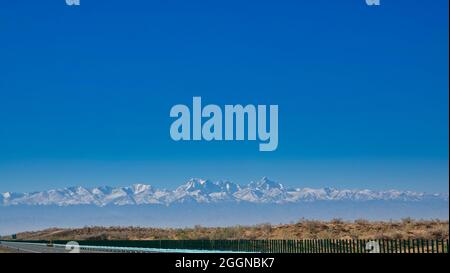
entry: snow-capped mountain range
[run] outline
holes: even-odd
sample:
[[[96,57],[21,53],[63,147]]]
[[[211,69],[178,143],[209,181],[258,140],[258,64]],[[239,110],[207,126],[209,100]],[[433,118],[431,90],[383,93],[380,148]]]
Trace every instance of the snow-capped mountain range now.
[[[431,194],[419,192],[391,190],[386,191],[337,189],[333,188],[286,188],[281,184],[270,180],[264,177],[259,181],[250,183],[246,185],[241,185],[228,181],[214,181],[193,178],[174,190],[161,190],[145,184],[136,184],[126,187],[111,187],[107,186],[93,188],[73,187],[28,193],[14,193],[8,192],[0,193],[0,205],[6,206],[13,205],[55,205],[59,206],[78,205],[95,205],[100,206],[117,205],[161,204],[166,205],[189,202],[198,203],[239,202],[262,203],[289,203],[317,201],[369,201],[373,200],[396,201],[410,201],[441,200],[448,201],[448,193]]]

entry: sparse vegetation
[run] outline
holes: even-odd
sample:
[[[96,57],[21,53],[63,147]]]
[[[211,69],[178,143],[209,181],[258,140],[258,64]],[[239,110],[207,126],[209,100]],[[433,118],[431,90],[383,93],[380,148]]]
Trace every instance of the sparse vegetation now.
[[[16,239],[33,240],[142,240],[167,239],[261,239],[438,239],[449,239],[449,222],[438,220],[415,220],[408,217],[399,221],[369,221],[361,219],[350,222],[339,219],[334,219],[328,222],[302,219],[296,223],[275,225],[265,224],[250,226],[216,227],[204,227],[198,225],[192,228],[155,228],[133,227],[100,227],[96,226],[72,229],[53,228],[40,231],[18,233]]]

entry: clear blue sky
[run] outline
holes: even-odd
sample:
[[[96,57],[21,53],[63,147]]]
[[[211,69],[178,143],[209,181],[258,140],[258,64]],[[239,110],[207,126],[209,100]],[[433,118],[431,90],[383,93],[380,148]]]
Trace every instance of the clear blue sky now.
[[[448,193],[449,123],[448,48],[448,0],[383,0],[380,7],[367,7],[364,0],[344,1],[321,0],[299,1],[206,1],[82,0],[79,7],[66,6],[64,0],[45,1],[17,0],[3,2],[0,9],[0,191],[28,191],[69,186],[126,185],[141,181],[160,187],[172,188],[192,176],[216,179],[230,179],[241,184],[265,176],[292,186],[389,189],[393,188]],[[173,142],[169,135],[171,106],[178,103],[189,104],[194,96],[202,96],[204,103],[225,104],[279,104],[279,146],[275,152],[260,153],[257,142]]]

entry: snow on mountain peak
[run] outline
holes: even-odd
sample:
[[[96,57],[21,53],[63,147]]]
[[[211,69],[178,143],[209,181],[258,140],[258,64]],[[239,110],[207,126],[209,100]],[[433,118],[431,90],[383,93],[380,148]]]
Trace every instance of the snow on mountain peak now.
[[[337,189],[333,188],[298,188],[294,189],[286,188],[281,184],[264,177],[260,180],[243,186],[229,181],[218,181],[214,182],[206,179],[192,178],[172,191],[166,190],[160,190],[146,184],[134,184],[128,187],[115,187],[105,186],[93,188],[75,187],[28,193],[14,193],[8,192],[0,193],[0,205],[56,205],[60,206],[85,204],[98,206],[115,205],[162,204],[167,205],[175,203],[193,202],[200,203],[231,202],[276,203],[308,202],[315,201],[370,201],[374,200],[391,201],[419,201],[432,199],[448,201],[448,193],[440,194],[430,194],[408,191],[389,190],[385,191]]]
[[[141,184],[134,184],[130,187],[132,188],[134,193],[137,194],[145,192],[150,191],[152,190],[152,186],[151,185]]]
[[[196,178],[193,178],[189,180],[184,184],[177,188],[178,191],[189,191],[187,192],[200,191],[205,193],[209,193],[215,191],[220,191],[220,187],[215,183],[209,180],[200,179]]]
[[[268,190],[274,188],[282,190],[284,189],[283,185],[274,181],[269,180],[267,177],[263,177],[261,180],[256,183],[257,187],[260,188]]]

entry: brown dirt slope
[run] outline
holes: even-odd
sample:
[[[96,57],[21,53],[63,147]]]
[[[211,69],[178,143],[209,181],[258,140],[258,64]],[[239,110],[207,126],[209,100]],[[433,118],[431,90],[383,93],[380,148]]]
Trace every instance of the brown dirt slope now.
[[[309,220],[301,220],[294,224],[287,224],[277,225],[263,224],[252,226],[208,227],[196,226],[192,228],[161,228],[139,227],[87,227],[72,229],[53,228],[39,231],[21,233],[17,234],[17,239],[40,240],[140,240],[165,239],[449,239],[449,222],[437,220],[415,220],[407,218],[401,221],[375,222],[364,220],[357,220],[353,222],[348,222],[337,219],[328,222]]]

